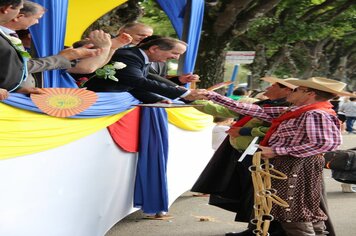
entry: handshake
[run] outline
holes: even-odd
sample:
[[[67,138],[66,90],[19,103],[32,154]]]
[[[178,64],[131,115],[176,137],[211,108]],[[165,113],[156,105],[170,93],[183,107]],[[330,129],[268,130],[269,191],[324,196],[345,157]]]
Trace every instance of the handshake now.
[[[190,89],[190,93],[186,96],[183,98],[190,101],[197,100],[208,100],[209,91],[205,89]]]

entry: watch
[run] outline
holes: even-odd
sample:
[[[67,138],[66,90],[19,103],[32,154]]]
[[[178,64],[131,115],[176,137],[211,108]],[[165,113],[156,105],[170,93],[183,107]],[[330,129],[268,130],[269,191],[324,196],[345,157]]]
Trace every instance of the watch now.
[[[77,59],[73,60],[70,61],[71,67],[75,67],[77,65],[78,61]]]

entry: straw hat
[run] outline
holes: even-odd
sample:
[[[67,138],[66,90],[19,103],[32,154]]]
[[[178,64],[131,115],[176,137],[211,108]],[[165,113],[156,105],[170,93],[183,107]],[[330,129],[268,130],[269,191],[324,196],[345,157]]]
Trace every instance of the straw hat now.
[[[356,94],[354,94],[347,92],[343,90],[346,86],[346,84],[342,82],[335,80],[329,79],[322,77],[312,77],[305,80],[296,80],[290,81],[288,82],[294,85],[310,88],[335,94],[342,96],[347,96],[356,97]]]
[[[281,79],[274,77],[261,77],[263,78],[259,78],[262,80],[272,84],[274,83],[278,83],[283,85],[289,88],[294,89],[298,87],[299,86],[296,86],[290,83],[289,82],[293,80],[299,80],[296,78]]]

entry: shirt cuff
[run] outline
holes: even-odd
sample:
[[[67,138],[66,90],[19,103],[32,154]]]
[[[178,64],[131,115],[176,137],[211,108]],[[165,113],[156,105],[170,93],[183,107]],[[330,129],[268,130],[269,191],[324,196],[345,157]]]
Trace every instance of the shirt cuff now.
[[[278,156],[287,155],[288,155],[288,150],[287,152],[286,148],[282,147],[277,147],[273,148],[273,150]]]
[[[183,98],[189,95],[191,92],[192,91],[188,90],[187,91],[179,97]]]

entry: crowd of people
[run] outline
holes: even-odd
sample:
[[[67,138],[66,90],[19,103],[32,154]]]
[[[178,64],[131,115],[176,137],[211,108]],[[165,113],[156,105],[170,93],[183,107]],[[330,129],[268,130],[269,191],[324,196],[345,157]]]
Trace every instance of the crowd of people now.
[[[143,103],[171,103],[174,98],[203,105],[197,109],[218,117],[229,118],[219,130],[226,130],[226,123],[231,122],[231,117],[236,120],[229,128],[227,138],[217,137],[216,152],[193,188],[194,191],[211,193],[210,203],[237,212],[236,221],[249,222],[253,217],[253,190],[248,168],[251,164],[251,158],[247,158],[235,167],[238,172],[233,174],[232,186],[223,182],[217,176],[224,175],[225,169],[217,169],[215,164],[226,158],[239,158],[254,137],[260,137],[259,147],[263,159],[269,159],[274,166],[288,176],[287,180],[274,179],[272,183],[279,196],[289,204],[288,209],[274,204],[271,213],[275,219],[270,229],[271,235],[305,236],[318,235],[335,235],[328,213],[322,176],[324,164],[323,153],[337,149],[341,143],[341,124],[338,118],[345,115],[346,133],[355,134],[353,127],[356,117],[356,95],[345,91],[346,83],[321,77],[313,77],[305,79],[280,79],[273,77],[261,78],[271,84],[261,96],[251,98],[244,89],[237,89],[231,98],[203,89],[191,89],[181,86],[199,80],[199,76],[192,73],[171,77],[167,76],[167,60],[178,59],[185,52],[188,45],[183,41],[168,37],[153,35],[153,28],[141,23],[129,23],[118,29],[117,36],[113,38],[101,30],[92,31],[88,38],[80,41],[54,55],[43,58],[32,58],[16,34],[17,30],[26,30],[38,21],[47,12],[44,7],[34,2],[19,0],[0,0],[0,57],[2,62],[0,66],[0,100],[4,100],[13,92],[28,94],[41,92],[31,73],[57,69],[65,69],[77,79],[87,78],[81,85],[95,92],[129,92]],[[96,76],[95,70],[107,65],[112,65],[117,62],[125,64],[123,68],[115,70],[114,78],[119,80],[105,79]],[[226,235],[254,235],[254,225],[250,224],[248,229],[242,233],[229,233]],[[334,97],[349,97],[349,101],[340,105]],[[223,184],[227,189],[220,189]],[[329,101],[334,99],[334,105]]]

